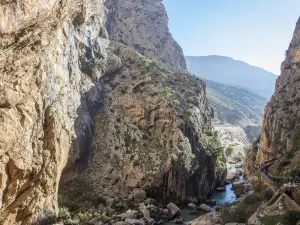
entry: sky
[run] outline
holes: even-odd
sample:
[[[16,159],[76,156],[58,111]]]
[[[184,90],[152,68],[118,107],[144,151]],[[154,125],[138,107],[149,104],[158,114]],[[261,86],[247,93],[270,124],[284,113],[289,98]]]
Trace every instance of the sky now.
[[[185,55],[194,56],[217,55],[229,56],[237,60],[241,60],[279,75],[281,62],[284,60],[284,54],[292,38],[296,23],[300,15],[300,7],[299,0],[162,0],[168,12],[170,30],[174,38],[181,46]]]

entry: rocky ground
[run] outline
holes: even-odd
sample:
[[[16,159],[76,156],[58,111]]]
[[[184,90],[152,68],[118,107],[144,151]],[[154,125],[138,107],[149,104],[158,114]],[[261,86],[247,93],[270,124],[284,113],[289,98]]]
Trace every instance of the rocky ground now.
[[[102,199],[102,201],[97,207],[93,207],[84,212],[70,212],[70,209],[61,206],[59,213],[59,218],[53,223],[58,224],[72,225],[70,224],[82,224],[99,225],[103,224],[122,225],[126,225],[135,224],[139,225],[154,224],[164,224],[168,222],[171,224],[186,224],[181,215],[181,210],[175,203],[170,203],[163,207],[163,205],[159,204],[153,199],[146,197],[145,191],[141,190],[136,190],[135,194],[127,202],[119,203],[113,198],[108,198]],[[190,203],[186,206],[194,215],[200,215],[211,211],[211,207],[216,203],[213,201],[206,200],[205,203],[198,204]],[[44,223],[50,222],[49,220]]]

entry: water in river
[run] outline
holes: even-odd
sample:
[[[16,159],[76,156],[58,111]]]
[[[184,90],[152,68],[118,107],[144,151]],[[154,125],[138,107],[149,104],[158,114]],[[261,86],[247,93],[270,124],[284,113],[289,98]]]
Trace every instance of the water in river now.
[[[237,198],[235,194],[231,188],[232,188],[232,184],[228,184],[227,186],[226,184],[226,191],[224,192],[220,192],[214,191],[212,195],[209,198],[209,200],[213,200],[212,199],[216,200],[216,206],[218,206],[228,204],[235,202]],[[204,214],[203,212],[192,210],[187,208],[183,208],[182,210],[181,208],[181,215],[184,219],[186,221],[191,221],[195,219]],[[169,225],[174,225],[175,223],[170,222],[166,224]],[[240,176],[240,180],[242,180],[244,176]]]
[[[229,204],[235,202],[237,198],[234,192],[231,188],[232,188],[232,184],[231,183],[227,185],[226,186],[226,192],[220,192],[214,191],[214,193],[210,196],[209,200],[215,199],[217,204],[216,204],[217,206],[222,205]],[[240,176],[240,180],[242,180],[244,179],[243,176]]]

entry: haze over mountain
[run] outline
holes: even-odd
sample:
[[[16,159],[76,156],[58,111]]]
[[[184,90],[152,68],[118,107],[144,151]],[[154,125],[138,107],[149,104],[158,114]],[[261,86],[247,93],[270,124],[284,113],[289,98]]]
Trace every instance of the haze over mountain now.
[[[250,125],[258,125],[262,123],[264,112],[264,108],[268,101],[267,99],[259,95],[254,94],[251,92],[242,88],[235,87],[228,85],[223,84],[208,80],[205,80],[207,89],[207,95],[209,100],[211,104],[214,109],[215,114],[215,118],[214,120],[215,124],[231,124],[231,125],[244,127]]]
[[[186,56],[187,65],[190,72],[200,77],[217,82],[222,83],[244,88],[254,93],[262,96],[269,99],[272,95],[274,91],[275,82],[278,76],[274,74],[256,66],[252,66],[242,61],[232,59],[232,58],[224,56],[210,55],[212,56]]]

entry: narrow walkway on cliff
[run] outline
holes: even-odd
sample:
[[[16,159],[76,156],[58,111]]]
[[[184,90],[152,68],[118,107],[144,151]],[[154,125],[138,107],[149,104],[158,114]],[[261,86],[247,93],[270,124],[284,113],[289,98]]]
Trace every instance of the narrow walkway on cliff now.
[[[259,165],[260,174],[261,174],[264,179],[268,182],[272,184],[276,184],[293,183],[300,183],[300,179],[297,175],[297,177],[280,177],[269,173],[269,167],[270,167],[277,161],[281,159],[279,157],[275,157],[265,161]]]

